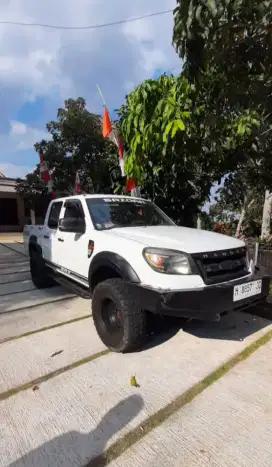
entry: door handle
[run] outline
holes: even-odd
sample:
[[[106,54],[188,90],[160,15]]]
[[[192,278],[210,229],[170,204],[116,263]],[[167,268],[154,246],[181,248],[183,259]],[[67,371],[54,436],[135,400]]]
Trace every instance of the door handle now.
[[[49,235],[44,235],[45,240],[46,239],[49,239]]]
[[[59,243],[60,242],[64,242],[64,239],[60,238],[58,238]]]

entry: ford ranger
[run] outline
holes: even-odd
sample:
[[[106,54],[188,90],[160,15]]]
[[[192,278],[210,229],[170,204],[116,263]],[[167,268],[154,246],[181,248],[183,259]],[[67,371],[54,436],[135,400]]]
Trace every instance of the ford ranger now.
[[[141,198],[107,195],[80,195],[55,200],[50,202],[43,226],[24,226],[24,244],[30,259],[31,278],[37,288],[51,287],[56,281],[86,299],[92,298],[92,315],[98,335],[107,347],[117,352],[131,351],[141,345],[146,334],[146,312],[204,320],[220,320],[220,315],[229,311],[245,309],[265,300],[268,296],[270,278],[251,262],[244,242],[221,234],[178,226],[152,202]]]

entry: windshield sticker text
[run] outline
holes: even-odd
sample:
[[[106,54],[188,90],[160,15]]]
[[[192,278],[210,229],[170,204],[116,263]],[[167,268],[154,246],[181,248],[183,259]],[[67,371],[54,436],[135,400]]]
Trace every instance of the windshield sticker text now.
[[[105,198],[102,200],[108,203],[113,203],[117,204],[122,203],[127,203],[142,204],[146,204],[146,202],[145,200],[141,200],[132,198]]]

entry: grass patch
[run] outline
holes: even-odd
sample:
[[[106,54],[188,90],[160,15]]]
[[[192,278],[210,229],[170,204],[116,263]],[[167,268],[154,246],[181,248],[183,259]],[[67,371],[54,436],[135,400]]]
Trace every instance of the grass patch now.
[[[243,361],[262,346],[271,340],[272,336],[272,330],[265,334],[238,354],[219,367],[199,382],[194,385],[182,394],[177,397],[167,405],[149,417],[114,443],[100,455],[88,462],[84,467],[105,467],[111,462],[115,460],[136,443],[168,419],[183,407],[191,402],[198,395],[221,378],[239,363]]]
[[[13,388],[7,391],[0,393],[0,401],[5,400],[21,392],[32,388],[39,387],[40,384],[45,382],[55,377],[65,373],[80,366],[95,360],[106,355],[111,352],[107,349],[86,357],[63,367],[56,370],[33,380]]]
[[[23,333],[21,334],[5,338],[0,340],[0,344],[1,344],[16,340],[33,335],[39,333],[59,327],[77,322],[83,320],[90,318],[93,315],[89,314],[79,317],[75,318],[65,321],[57,323],[53,325],[45,326],[41,328]]]

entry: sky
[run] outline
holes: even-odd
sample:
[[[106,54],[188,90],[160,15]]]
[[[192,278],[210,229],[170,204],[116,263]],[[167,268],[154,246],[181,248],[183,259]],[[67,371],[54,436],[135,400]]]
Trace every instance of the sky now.
[[[0,24],[0,159],[0,171],[8,177],[22,177],[36,166],[38,159],[33,147],[34,143],[48,136],[45,125],[49,120],[55,119],[57,110],[67,98],[85,97],[88,109],[97,113],[102,113],[101,100],[96,88],[96,83],[101,87],[108,106],[111,111],[119,107],[124,101],[125,95],[144,79],[157,77],[163,72],[178,73],[182,65],[172,45],[173,14],[164,15],[119,25],[90,30],[68,30],[48,29]],[[176,4],[175,0],[139,0],[133,3],[126,0],[49,0],[42,2],[35,0],[0,0],[0,20],[33,23],[43,23],[67,26],[84,26],[112,22],[174,8]]]

